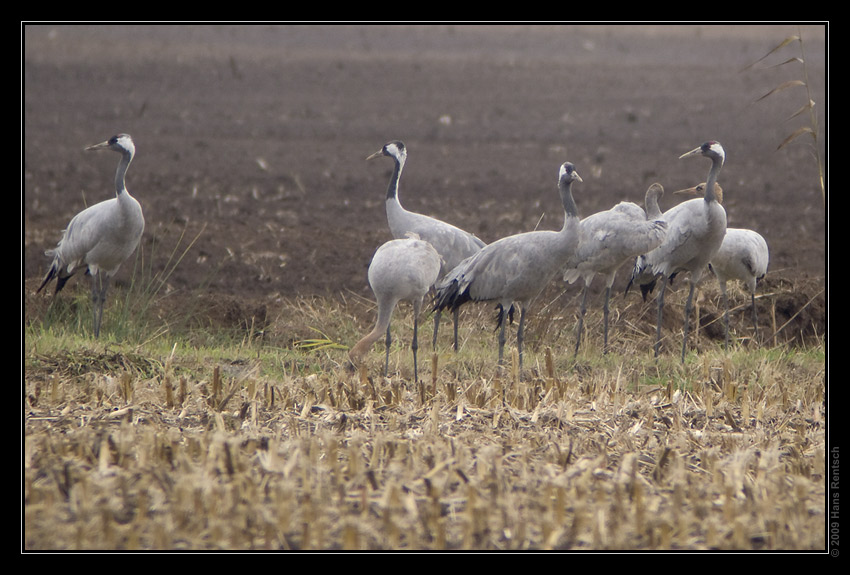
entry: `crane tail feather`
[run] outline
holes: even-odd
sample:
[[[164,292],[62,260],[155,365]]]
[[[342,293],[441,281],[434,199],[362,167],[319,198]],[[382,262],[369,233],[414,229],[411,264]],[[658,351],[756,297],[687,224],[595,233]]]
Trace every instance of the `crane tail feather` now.
[[[645,302],[647,301],[648,295],[652,293],[656,284],[656,280],[654,278],[651,282],[644,284],[640,284],[640,287],[643,300]]]
[[[495,309],[497,310],[496,319],[496,327],[493,331],[497,331],[501,328],[503,320],[506,317],[509,325],[513,323],[513,318],[515,307],[512,303],[507,312],[508,313],[504,313],[504,306],[501,303],[497,304]]]
[[[456,279],[439,287],[436,292],[433,301],[433,311],[441,311],[444,309],[448,309],[453,312],[469,299],[467,292],[461,292],[458,281]]]
[[[56,283],[54,295],[62,290],[64,286],[73,274],[67,275],[61,275],[59,264],[54,261],[45,276],[42,282],[36,291],[36,293],[40,293],[55,277]]]
[[[56,287],[55,288],[54,295],[60,291],[61,291],[64,286],[70,278],[72,276],[59,276],[57,279]]]
[[[43,288],[57,275],[57,268],[55,265],[51,265],[51,266],[44,278],[42,282],[36,291],[36,293],[40,293]]]

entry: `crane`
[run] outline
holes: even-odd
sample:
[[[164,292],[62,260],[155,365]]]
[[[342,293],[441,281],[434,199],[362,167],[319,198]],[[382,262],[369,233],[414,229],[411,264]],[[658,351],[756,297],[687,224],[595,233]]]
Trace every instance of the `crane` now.
[[[46,252],[47,256],[52,257],[52,262],[37,292],[41,291],[50,281],[56,278],[55,294],[59,292],[74,273],[84,267],[91,278],[91,296],[93,307],[93,329],[95,338],[99,337],[103,308],[109,283],[125,260],[134,252],[139,244],[145,225],[142,209],[138,201],[131,196],[125,185],[125,175],[135,153],[134,142],[129,134],[118,134],[106,141],[87,147],[87,151],[111,150],[121,154],[115,177],[116,197],[100,202],[85,209],[71,219],[56,248]]]
[[[644,296],[651,290],[657,278],[661,277],[661,287],[658,297],[656,338],[654,353],[657,358],[660,348],[664,295],[670,276],[688,270],[690,287],[685,311],[682,353],[681,359],[684,363],[689,327],[689,316],[691,312],[695,287],[701,278],[708,263],[719,250],[726,232],[726,212],[715,196],[714,185],[725,160],[725,152],[721,144],[715,141],[707,141],[697,148],[680,156],[680,159],[702,155],[712,161],[705,187],[704,197],[686,201],[663,213],[663,219],[669,224],[666,238],[657,248],[637,258],[631,280],[625,291],[635,282],[639,283]]]
[[[769,261],[769,251],[767,243],[763,236],[753,230],[741,228],[727,228],[721,247],[709,263],[709,268],[718,280],[724,304],[725,342],[724,347],[728,350],[729,334],[729,310],[727,294],[727,281],[732,280],[739,280],[746,286],[751,296],[752,319],[756,341],[759,341],[758,326],[758,317],[755,301],[756,284],[766,275]],[[674,192],[678,194],[696,195],[704,192],[705,182],[691,188]],[[718,203],[722,204],[723,192],[719,184],[714,184]]]
[[[382,149],[367,157],[366,161],[385,156],[394,159],[395,166],[387,188],[386,201],[387,218],[391,233],[395,239],[404,238],[408,231],[417,234],[421,239],[430,243],[444,260],[440,270],[440,278],[462,261],[484,247],[485,243],[474,235],[452,225],[435,218],[406,210],[401,204],[398,197],[399,180],[407,158],[407,150],[403,141],[391,141],[383,146]],[[454,336],[453,350],[458,350],[458,310],[453,310]],[[434,322],[433,345],[435,348],[441,315],[440,311],[436,311]]]
[[[520,317],[517,335],[517,345],[519,353],[519,368],[521,374],[523,333],[527,307],[574,253],[579,243],[579,220],[571,189],[573,182],[582,181],[573,164],[566,162],[560,166],[558,184],[560,196],[564,210],[564,223],[561,231],[535,231],[509,236],[489,244],[454,268],[438,283],[434,306],[436,310],[447,309],[455,310],[468,301],[497,301],[499,338],[499,364],[503,365],[503,352],[505,341],[505,325],[512,317],[515,303],[520,306]]]
[[[668,224],[661,219],[658,201],[665,191],[660,183],[653,183],[647,190],[645,196],[645,209],[631,202],[621,202],[608,210],[596,213],[580,221],[581,240],[574,256],[569,259],[563,279],[571,284],[581,277],[584,282],[575,350],[576,356],[580,346],[588,289],[595,275],[600,273],[605,279],[605,297],[603,309],[604,323],[604,351],[607,352],[610,291],[619,267],[630,259],[655,249],[665,238]]]
[[[441,258],[432,246],[411,233],[406,238],[390,240],[379,247],[373,257],[368,270],[368,282],[377,299],[378,311],[376,324],[372,331],[355,344],[349,352],[349,358],[354,365],[359,365],[370,348],[386,332],[386,355],[384,377],[388,373],[389,351],[391,342],[390,323],[393,311],[400,300],[409,300],[413,303],[414,323],[412,346],[414,365],[414,380],[418,381],[417,351],[418,347],[418,318],[425,295],[437,280],[441,265]]]

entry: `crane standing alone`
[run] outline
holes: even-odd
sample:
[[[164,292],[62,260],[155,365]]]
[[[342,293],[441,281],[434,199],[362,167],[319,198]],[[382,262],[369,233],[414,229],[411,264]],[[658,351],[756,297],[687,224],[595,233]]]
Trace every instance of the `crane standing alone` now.
[[[595,275],[600,274],[604,276],[606,286],[603,310],[604,322],[604,349],[607,353],[610,291],[619,267],[631,258],[655,249],[663,241],[668,226],[662,219],[657,201],[664,191],[660,184],[654,183],[648,189],[645,195],[646,210],[631,202],[621,202],[609,210],[597,213],[582,219],[580,225],[581,239],[574,256],[570,258],[564,273],[564,280],[571,283],[582,277],[584,283],[575,350],[576,356],[580,346],[588,289]]]
[[[769,251],[767,243],[763,236],[753,230],[740,228],[727,228],[721,247],[709,263],[709,268],[718,280],[724,304],[725,348],[728,349],[729,335],[729,310],[727,292],[727,281],[738,280],[745,284],[750,294],[755,341],[759,341],[757,309],[755,303],[755,293],[757,284],[766,274],[769,262]],[[692,188],[673,192],[677,194],[698,194],[704,192],[705,182]],[[723,192],[719,184],[715,184],[715,192],[718,202],[722,204]]]
[[[384,145],[381,150],[367,157],[367,161],[384,156],[393,158],[395,165],[387,190],[386,201],[386,208],[389,227],[394,238],[399,239],[411,232],[417,234],[421,239],[430,243],[444,260],[440,270],[440,279],[462,261],[480,250],[486,244],[474,235],[452,225],[432,217],[406,210],[401,204],[398,197],[399,180],[406,161],[407,153],[405,145],[402,141],[393,141]],[[458,309],[453,311],[454,338],[453,349],[458,350]],[[433,341],[435,347],[441,315],[439,310],[435,313]]]
[[[368,270],[368,281],[377,299],[378,312],[375,328],[350,349],[349,356],[353,364],[359,365],[363,357],[377,340],[386,332],[386,355],[384,375],[388,373],[389,353],[391,341],[390,322],[393,311],[400,300],[409,300],[413,303],[414,323],[412,346],[414,365],[414,380],[418,381],[417,351],[418,347],[418,320],[424,296],[431,288],[437,279],[440,270],[441,258],[434,248],[428,243],[411,234],[408,238],[391,240],[380,246],[374,255]]]
[[[91,295],[93,306],[93,330],[96,339],[99,335],[104,304],[109,283],[125,260],[136,250],[144,230],[145,224],[142,209],[138,201],[128,193],[125,183],[125,175],[136,151],[132,138],[126,134],[119,134],[104,142],[87,147],[86,150],[111,150],[121,153],[121,158],[115,176],[116,197],[93,205],[78,213],[70,222],[56,248],[45,253],[52,258],[50,267],[37,291],[38,294],[53,278],[57,280],[54,294],[59,292],[74,273],[85,266],[91,278]]]
[[[560,271],[575,251],[579,242],[579,220],[571,189],[572,182],[582,181],[572,163],[566,162],[559,169],[559,191],[564,211],[564,223],[561,231],[532,231],[503,238],[486,246],[451,270],[437,285],[437,293],[435,297],[435,310],[448,309],[455,310],[468,301],[494,301],[498,303],[499,353],[499,365],[503,363],[506,321],[512,314],[514,303],[520,306],[520,317],[517,335],[520,374],[522,367],[522,347],[525,316],[528,305],[545,287],[548,282]]]
[[[714,191],[714,185],[725,160],[725,152],[719,142],[707,141],[697,148],[682,155],[679,159],[699,155],[707,157],[712,161],[706,185],[704,198],[686,201],[672,208],[662,215],[668,226],[666,238],[660,246],[637,259],[629,286],[636,281],[640,283],[644,296],[660,275],[661,286],[658,298],[656,341],[654,348],[655,357],[659,355],[664,295],[670,276],[688,270],[690,287],[685,311],[682,356],[684,362],[689,326],[689,316],[691,312],[695,287],[701,278],[709,261],[719,250],[726,232],[726,212],[718,201]]]

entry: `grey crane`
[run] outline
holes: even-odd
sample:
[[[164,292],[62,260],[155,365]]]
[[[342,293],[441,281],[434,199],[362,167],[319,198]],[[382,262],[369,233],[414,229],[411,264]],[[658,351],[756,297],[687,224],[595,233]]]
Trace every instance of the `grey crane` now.
[[[462,261],[484,247],[485,243],[474,235],[452,225],[435,218],[406,210],[399,201],[398,192],[400,177],[406,161],[407,153],[405,144],[400,141],[391,141],[383,146],[381,150],[367,157],[367,161],[387,155],[394,160],[395,166],[387,188],[386,201],[386,208],[389,227],[394,239],[404,238],[408,232],[413,232],[433,246],[444,260],[440,272],[441,278]],[[458,350],[458,309],[453,310],[454,339],[453,348]],[[437,338],[441,314],[439,310],[435,313],[433,341],[435,347]]]
[[[769,248],[763,236],[753,230],[741,228],[727,228],[721,247],[709,263],[709,268],[718,280],[724,304],[725,341],[724,346],[728,350],[729,334],[729,310],[727,292],[727,281],[732,280],[741,281],[750,293],[753,325],[756,341],[759,341],[757,309],[755,303],[755,295],[757,284],[766,274],[769,262]],[[673,193],[693,195],[704,193],[705,182],[692,188],[678,191]],[[718,202],[722,204],[723,191],[719,184],[715,184],[715,192]]]
[[[413,353],[414,365],[414,380],[418,381],[417,351],[418,347],[418,319],[425,294],[429,291],[437,280],[441,265],[441,258],[431,244],[410,233],[407,238],[390,240],[379,247],[373,257],[368,270],[368,282],[377,299],[378,311],[376,325],[371,331],[351,348],[349,357],[354,365],[359,365],[363,357],[377,340],[386,332],[386,355],[384,375],[388,373],[389,351],[391,341],[390,322],[394,309],[400,300],[409,300],[413,304],[414,328],[411,348]]]
[[[711,159],[711,166],[706,184],[704,198],[690,200],[679,204],[664,213],[662,218],[669,224],[665,241],[653,250],[637,258],[631,280],[626,290],[635,282],[639,283],[644,294],[651,290],[657,278],[661,277],[661,286],[658,297],[656,340],[654,348],[655,358],[659,354],[665,290],[670,277],[680,272],[688,271],[690,287],[685,312],[682,354],[681,358],[684,362],[694,290],[709,262],[719,250],[726,232],[726,214],[714,192],[714,185],[725,160],[725,151],[717,141],[708,141],[693,150],[682,155],[679,159],[701,155]]]
[[[604,341],[603,350],[607,353],[610,292],[618,269],[630,259],[650,251],[659,246],[666,236],[667,224],[662,218],[657,200],[665,193],[660,183],[653,183],[647,190],[645,196],[645,209],[631,202],[621,202],[608,210],[596,213],[581,220],[580,227],[580,243],[573,257],[569,259],[563,279],[571,284],[581,277],[584,283],[575,349],[576,356],[580,346],[584,319],[586,312],[586,300],[589,287],[595,275],[600,273],[605,279],[605,296],[603,309],[604,323]]]
[[[59,292],[74,273],[85,266],[91,278],[91,295],[93,307],[93,330],[96,339],[99,335],[106,293],[111,279],[123,263],[136,249],[143,233],[145,224],[142,209],[138,201],[130,195],[125,185],[125,175],[135,153],[135,146],[130,135],[118,134],[106,141],[86,148],[90,151],[111,150],[121,154],[115,177],[116,197],[100,202],[85,209],[72,218],[55,249],[46,251],[46,255],[52,258],[52,262],[37,292],[41,291],[52,279],[57,278],[55,293]]]
[[[505,341],[505,325],[512,316],[515,304],[520,306],[520,317],[517,335],[517,345],[519,353],[519,368],[521,374],[523,333],[527,307],[549,282],[563,267],[574,252],[579,242],[579,220],[571,189],[573,182],[582,180],[572,163],[566,162],[560,167],[558,187],[564,210],[564,223],[561,231],[532,231],[503,238],[486,246],[451,270],[437,285],[435,300],[435,309],[456,309],[468,301],[494,301],[498,303],[499,355],[499,365],[503,364],[503,352]]]

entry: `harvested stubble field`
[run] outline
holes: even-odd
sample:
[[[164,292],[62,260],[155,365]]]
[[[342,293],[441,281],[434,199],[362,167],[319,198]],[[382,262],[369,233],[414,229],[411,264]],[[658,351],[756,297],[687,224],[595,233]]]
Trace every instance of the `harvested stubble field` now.
[[[227,349],[175,349],[152,352],[149,348],[79,342],[72,351],[52,350],[51,337],[36,338],[27,353],[24,461],[25,545],[27,549],[527,550],[684,549],[817,550],[825,547],[825,403],[822,347],[781,345],[758,351],[743,345],[727,355],[713,342],[682,366],[673,354],[655,363],[647,352],[621,340],[615,353],[599,355],[600,337],[592,337],[574,365],[568,356],[573,334],[564,328],[552,348],[532,344],[524,380],[494,368],[490,329],[461,329],[464,346],[456,356],[446,344],[422,369],[423,382],[411,383],[410,352],[404,344],[392,348],[390,379],[381,378],[382,350],[357,374],[345,365],[343,349],[288,351],[256,341]],[[286,306],[291,314],[312,310],[335,333],[348,333],[357,322],[346,314],[364,305],[338,304],[317,312],[324,299]],[[397,338],[409,340],[409,310],[397,318]],[[465,316],[467,325],[489,319],[488,311]],[[599,328],[599,313],[588,323]]]
[[[788,131],[789,100],[752,102],[778,81],[767,71],[738,73],[796,27],[368,27],[28,27],[25,33],[23,519],[24,550],[364,550],[825,550],[827,429],[825,212],[806,145],[774,150]],[[572,357],[580,289],[556,284],[544,291],[528,323],[524,377],[496,367],[492,308],[472,305],[462,313],[460,352],[450,350],[450,328],[442,330],[436,353],[421,343],[419,384],[412,381],[410,307],[396,311],[389,378],[382,377],[383,344],[376,344],[362,372],[350,369],[345,350],[373,325],[375,311],[364,273],[372,251],[387,238],[382,201],[390,166],[365,165],[362,159],[396,136],[404,138],[412,152],[402,181],[404,205],[451,220],[491,241],[509,233],[559,225],[554,171],[562,160],[574,160],[585,181],[574,193],[584,215],[626,199],[638,201],[652,180],[672,190],[698,184],[708,167],[674,160],[709,136],[724,142],[729,158],[722,178],[731,225],[758,229],[771,245],[771,267],[757,298],[763,345],[753,342],[747,293],[731,289],[733,348],[723,352],[722,310],[716,281],[703,280],[687,362],[678,362],[685,284],[675,282],[665,307],[664,354],[653,360],[655,304],[622,292],[628,271],[620,271],[612,304],[611,353],[601,354],[601,293],[596,285],[579,356]],[[80,206],[110,189],[113,158],[90,158],[79,150],[121,130],[133,134],[139,149],[127,185],[144,207],[148,225],[138,263],[125,263],[108,301],[101,340],[91,340],[87,280],[76,277],[57,298],[34,292],[45,269],[44,251]],[[813,75],[823,102],[823,29],[808,26]],[[430,318],[422,316],[420,342],[429,342]]]

